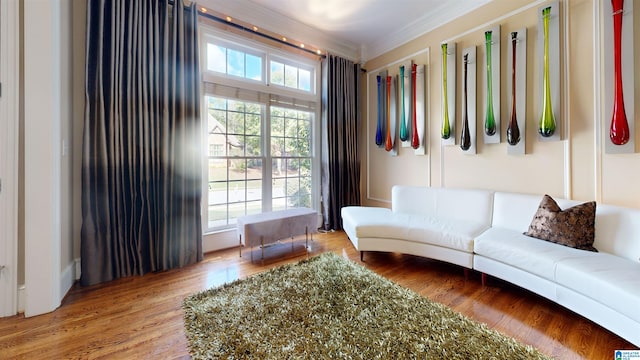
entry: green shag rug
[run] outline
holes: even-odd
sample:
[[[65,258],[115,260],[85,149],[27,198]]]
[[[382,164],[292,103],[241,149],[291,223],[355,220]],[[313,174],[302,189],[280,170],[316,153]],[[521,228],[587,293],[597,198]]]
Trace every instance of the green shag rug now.
[[[190,352],[194,359],[463,359],[548,359],[534,348],[522,344],[458,313],[441,304],[433,302],[408,289],[402,287],[349,260],[332,253],[325,254],[281,267],[190,296],[183,303],[186,336],[189,342]]]

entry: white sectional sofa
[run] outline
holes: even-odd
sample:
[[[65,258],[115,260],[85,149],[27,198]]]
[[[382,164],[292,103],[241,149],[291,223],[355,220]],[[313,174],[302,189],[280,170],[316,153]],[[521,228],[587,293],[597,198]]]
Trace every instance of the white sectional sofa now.
[[[394,186],[392,190],[392,208],[362,207],[346,207],[342,209],[343,228],[356,249],[361,252],[370,251],[398,252],[427,257],[460,265],[467,271],[473,269],[482,273],[483,283],[486,274],[503,279],[547,298],[570,309],[619,335],[634,344],[640,346],[640,210],[600,204],[596,208],[594,246],[599,252],[581,250],[523,235],[528,228],[543,196],[481,190]],[[562,210],[580,203],[572,200],[555,199]]]

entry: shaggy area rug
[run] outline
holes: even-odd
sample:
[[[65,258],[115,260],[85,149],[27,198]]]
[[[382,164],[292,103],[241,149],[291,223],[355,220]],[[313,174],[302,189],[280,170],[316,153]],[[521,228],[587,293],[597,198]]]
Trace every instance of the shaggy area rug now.
[[[191,354],[194,359],[244,358],[257,359],[547,359],[536,350],[451,310],[445,306],[431,301],[378,275],[364,267],[332,253],[325,254],[281,267],[190,296],[183,302],[185,329]]]

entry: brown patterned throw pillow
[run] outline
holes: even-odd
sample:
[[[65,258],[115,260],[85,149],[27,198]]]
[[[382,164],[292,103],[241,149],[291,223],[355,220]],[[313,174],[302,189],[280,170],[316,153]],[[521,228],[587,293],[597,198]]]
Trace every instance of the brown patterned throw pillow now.
[[[525,235],[552,242],[579,249],[597,252],[593,245],[595,238],[595,223],[596,201],[588,202],[563,210],[558,205],[556,201],[548,195],[545,195],[542,200]]]

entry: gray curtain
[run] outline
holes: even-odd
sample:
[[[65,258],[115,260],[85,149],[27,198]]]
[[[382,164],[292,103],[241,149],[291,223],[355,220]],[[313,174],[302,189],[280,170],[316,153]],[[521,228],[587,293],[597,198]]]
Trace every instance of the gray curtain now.
[[[322,175],[321,186],[324,226],[325,230],[336,229],[342,229],[342,221],[340,213],[342,207],[352,205],[360,205],[360,159],[358,138],[360,134],[360,76],[361,70],[360,65],[349,60],[328,54],[322,64],[322,106]]]
[[[202,184],[201,166],[202,161],[197,29],[197,14],[195,3],[186,8],[177,0],[174,7],[166,0],[89,0],[87,10],[86,92],[82,168],[82,177],[81,284],[89,285],[122,277],[175,268],[202,260],[201,202]]]

